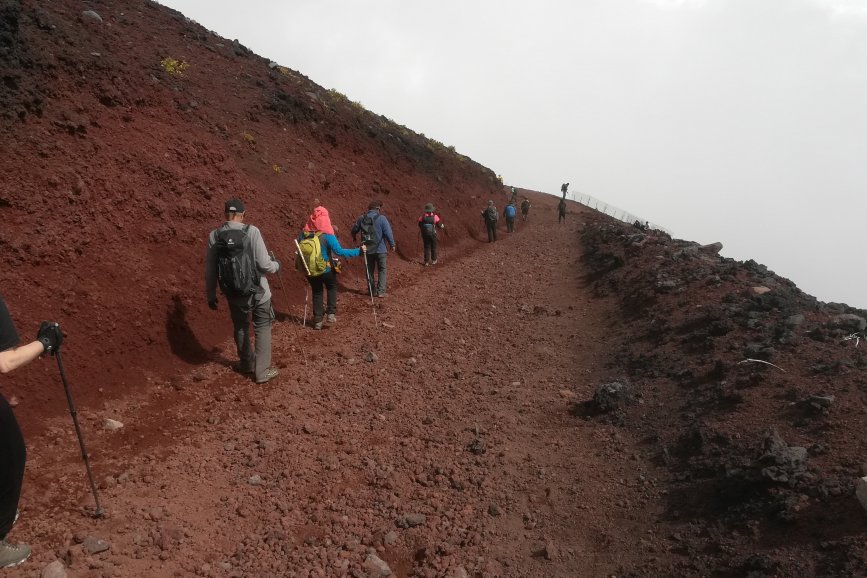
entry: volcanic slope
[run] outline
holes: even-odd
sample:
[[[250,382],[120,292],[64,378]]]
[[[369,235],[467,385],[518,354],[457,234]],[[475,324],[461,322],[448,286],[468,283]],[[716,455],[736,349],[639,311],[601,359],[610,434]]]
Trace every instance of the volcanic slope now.
[[[233,347],[226,341],[215,359],[180,379],[81,411],[108,518],[94,522],[81,513],[90,500],[68,419],[52,419],[44,434],[31,439],[24,509],[14,537],[35,546],[34,559],[8,576],[35,576],[58,555],[68,562],[73,576],[364,576],[382,560],[398,576],[558,576],[607,575],[638,564],[635,545],[653,528],[654,467],[626,448],[635,445],[616,426],[579,420],[569,411],[576,398],[590,397],[593,385],[608,377],[598,361],[605,357],[611,312],[588,294],[581,274],[577,210],[565,225],[555,225],[554,201],[540,195],[527,224],[520,223],[516,232],[464,254],[445,239],[440,264],[398,272],[398,288],[377,303],[377,324],[361,283],[347,281],[337,324],[319,332],[301,328],[294,313],[275,327],[274,352],[282,377],[261,387],[233,373],[221,358],[232,359]],[[110,551],[88,556],[79,543],[89,535],[109,541]],[[100,426],[106,416],[127,424],[111,433]],[[640,473],[648,486],[634,485]]]
[[[261,229],[267,245],[288,266],[293,243],[317,197],[331,211],[332,221],[345,232],[373,198],[383,200],[400,247],[414,244],[417,232],[414,222],[425,203],[433,201],[452,226],[455,242],[471,242],[468,228],[475,225],[477,206],[500,187],[493,173],[467,157],[315,84],[303,75],[252,53],[240,43],[222,38],[171,10],[148,1],[98,2],[89,7],[75,0],[51,1],[11,0],[0,3],[0,122],[2,189],[0,193],[0,248],[3,254],[2,293],[23,336],[32,336],[42,319],[58,319],[68,335],[66,363],[71,370],[89,375],[80,402],[123,395],[167,374],[181,374],[208,358],[210,349],[229,332],[228,316],[210,313],[203,297],[202,264],[207,233],[222,221],[223,202],[238,195],[247,203],[248,219]],[[56,414],[66,405],[62,392],[39,370],[24,367],[16,376],[14,395],[29,399],[18,411],[29,432],[38,429],[46,411]],[[304,279],[286,274],[287,287],[301,294]]]

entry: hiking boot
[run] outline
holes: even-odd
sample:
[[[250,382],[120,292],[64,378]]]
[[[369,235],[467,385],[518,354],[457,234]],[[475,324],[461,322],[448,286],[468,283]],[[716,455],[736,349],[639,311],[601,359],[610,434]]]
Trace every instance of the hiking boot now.
[[[263,384],[277,377],[279,372],[276,367],[271,367],[266,371],[264,379],[255,381],[258,384]]]
[[[379,293],[375,296],[378,298],[386,298],[386,293]]]
[[[323,327],[323,320],[320,319],[320,320],[314,322],[313,327],[314,330],[321,330]]]
[[[425,261],[424,264],[425,267],[429,266],[430,264],[429,262]]]
[[[330,324],[334,324],[337,323],[337,318],[335,314],[331,313],[332,314],[328,314],[326,318],[326,322]]]
[[[252,367],[241,363],[232,365],[232,370],[240,374],[245,375],[254,374],[256,370]]]
[[[9,568],[17,566],[27,560],[31,553],[31,548],[27,545],[23,544],[13,545],[4,540],[0,540],[0,568]]]
[[[433,260],[431,264],[434,265],[436,265],[438,262],[438,260]]]

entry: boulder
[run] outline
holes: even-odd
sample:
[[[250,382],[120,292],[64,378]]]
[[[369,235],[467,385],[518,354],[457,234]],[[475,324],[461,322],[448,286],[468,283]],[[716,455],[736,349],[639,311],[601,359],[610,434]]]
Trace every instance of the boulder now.
[[[841,328],[855,332],[864,331],[867,327],[867,320],[863,317],[853,314],[842,314],[832,317],[829,323],[831,326]]]
[[[713,243],[701,246],[701,250],[706,253],[715,254],[719,254],[723,247],[723,244],[720,242]]]
[[[605,413],[618,409],[634,400],[632,390],[630,385],[625,382],[613,382],[600,385],[594,395],[591,402],[594,407],[599,411]]]

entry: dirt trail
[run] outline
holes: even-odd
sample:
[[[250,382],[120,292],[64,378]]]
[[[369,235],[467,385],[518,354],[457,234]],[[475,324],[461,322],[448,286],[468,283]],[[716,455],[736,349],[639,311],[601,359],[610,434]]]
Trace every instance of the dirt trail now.
[[[348,278],[340,299],[339,323],[320,332],[301,329],[290,316],[275,327],[274,356],[282,369],[280,379],[260,387],[233,374],[227,365],[233,357],[229,343],[208,363],[182,379],[152,384],[152,390],[82,414],[109,519],[93,522],[80,514],[80,505],[90,503],[68,418],[48,427],[45,435],[31,441],[22,519],[13,536],[34,546],[34,559],[8,576],[35,576],[58,555],[71,562],[70,576],[313,576],[368,575],[374,549],[398,576],[603,576],[636,562],[634,544],[652,523],[634,512],[652,510],[654,494],[639,486],[639,475],[650,485],[653,479],[631,442],[612,426],[579,420],[569,411],[576,398],[585,399],[609,376],[599,364],[605,350],[609,310],[587,294],[581,275],[578,214],[559,227],[550,208],[540,208],[513,234],[459,256],[445,239],[442,264],[426,269],[413,262],[398,265],[389,298],[378,302],[380,327],[374,328],[370,304],[356,279]],[[111,543],[111,551],[90,556],[76,542],[93,535]],[[125,422],[124,429],[110,434],[100,428],[105,416]]]

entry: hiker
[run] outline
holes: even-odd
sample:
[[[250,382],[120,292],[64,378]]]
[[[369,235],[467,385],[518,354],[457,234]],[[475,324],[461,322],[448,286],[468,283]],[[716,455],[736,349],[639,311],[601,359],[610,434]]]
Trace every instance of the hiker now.
[[[494,204],[494,200],[489,200],[487,204],[487,208],[481,212],[482,217],[485,223],[488,236],[488,242],[496,242],[496,227],[498,219],[498,211]]]
[[[517,212],[514,203],[510,202],[504,209],[504,215],[507,227],[507,232],[510,233],[514,232],[514,225],[515,219]]]
[[[516,189],[513,185],[511,188],[511,197],[509,203],[512,204],[516,204],[518,194]]]
[[[567,192],[569,185],[569,183],[565,183],[561,185],[561,191],[563,200],[564,199],[566,198]]]
[[[24,544],[13,545],[5,540],[9,533],[18,517],[18,508],[26,462],[26,449],[22,434],[11,407],[4,396],[0,394],[0,568],[14,567],[24,562],[31,555],[31,548]],[[0,373],[5,374],[31,362],[44,353],[54,353],[61,347],[63,336],[58,323],[43,321],[37,333],[37,340],[19,347],[20,339],[4,301],[0,296]]]
[[[435,206],[431,203],[427,203],[424,207],[423,212],[418,221],[421,236],[424,246],[424,266],[436,265],[438,261],[437,256],[437,227],[444,230],[444,224],[435,212]]]
[[[329,214],[326,208],[322,206],[319,199],[314,199],[313,203],[314,207],[312,210],[304,227],[303,231],[318,231],[332,235],[336,235],[335,229],[331,223]]]
[[[369,275],[370,291],[375,297],[382,298],[386,297],[387,281],[387,262],[388,246],[396,252],[396,246],[389,221],[381,212],[383,205],[382,201],[376,200],[369,203],[368,211],[357,219],[351,230],[351,235],[355,243],[357,234],[361,232],[361,242],[366,246],[366,258]],[[374,270],[378,268],[378,277],[376,287],[373,287]]]
[[[299,252],[296,261],[296,269],[304,273],[311,287],[312,292],[313,330],[321,330],[325,320],[330,324],[337,324],[337,282],[338,264],[334,255],[349,258],[356,257],[367,250],[363,243],[360,248],[349,249],[341,248],[326,208],[319,206],[314,211],[297,240]],[[323,303],[323,296],[327,292],[327,308]]]
[[[270,257],[259,229],[252,225],[244,224],[245,207],[241,199],[233,198],[225,203],[225,224],[209,233],[205,265],[205,286],[208,305],[213,310],[217,309],[216,289],[218,284],[227,301],[234,328],[234,336],[240,363],[233,368],[241,374],[253,374],[257,384],[265,383],[278,376],[278,370],[271,366],[271,336],[274,313],[269,285],[263,273],[276,274],[280,268],[280,263]],[[255,350],[250,347],[250,324],[251,316],[255,335]]]
[[[528,198],[525,197],[521,204],[521,212],[523,221],[527,221],[529,209],[531,204]]]
[[[566,214],[566,203],[565,197],[559,200],[558,207],[558,223],[565,222]]]

